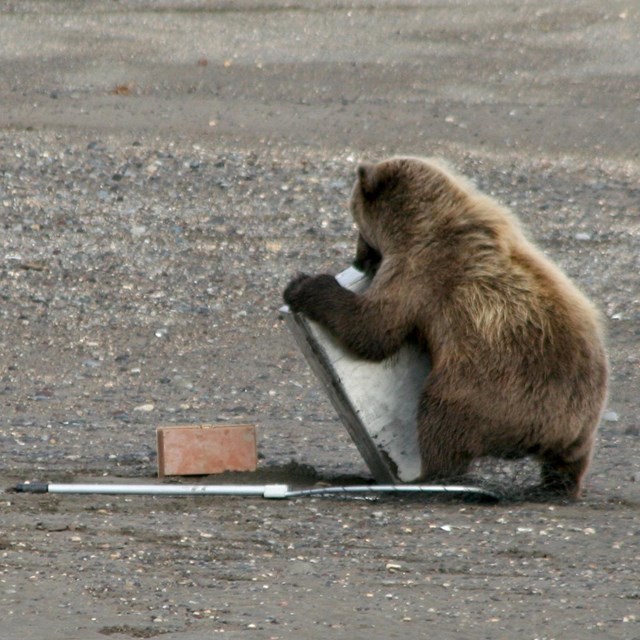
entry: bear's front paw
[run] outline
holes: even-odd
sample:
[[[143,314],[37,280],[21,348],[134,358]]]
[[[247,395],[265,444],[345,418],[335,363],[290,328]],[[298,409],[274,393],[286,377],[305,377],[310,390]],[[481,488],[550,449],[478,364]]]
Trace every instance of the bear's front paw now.
[[[302,292],[304,284],[307,281],[312,277],[304,273],[300,273],[290,281],[283,293],[283,298],[285,302],[293,312],[300,310],[296,308]]]
[[[284,300],[289,307],[294,312],[303,312],[308,313],[312,312],[315,304],[323,293],[329,288],[336,286],[340,287],[333,276],[323,274],[323,275],[312,276],[302,273],[296,276],[288,285],[283,294]]]

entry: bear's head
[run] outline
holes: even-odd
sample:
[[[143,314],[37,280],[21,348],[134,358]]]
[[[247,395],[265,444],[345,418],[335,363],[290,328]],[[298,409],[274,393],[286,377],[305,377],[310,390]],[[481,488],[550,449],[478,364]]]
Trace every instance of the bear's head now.
[[[424,238],[429,226],[444,208],[449,208],[456,191],[449,175],[443,167],[434,161],[407,157],[397,157],[374,164],[363,163],[358,167],[356,180],[351,199],[351,212],[359,232],[356,265],[370,263],[375,256],[403,250],[417,237]],[[447,200],[445,207],[443,199]]]

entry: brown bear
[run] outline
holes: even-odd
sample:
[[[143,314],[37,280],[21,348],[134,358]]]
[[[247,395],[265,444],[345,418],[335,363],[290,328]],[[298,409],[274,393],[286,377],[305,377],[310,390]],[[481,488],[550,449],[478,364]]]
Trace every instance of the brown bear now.
[[[379,361],[393,355],[405,341],[414,340],[429,352],[432,365],[419,404],[417,426],[425,481],[463,475],[473,460],[483,456],[510,458],[534,456],[541,462],[542,488],[576,498],[580,496],[583,478],[591,459],[595,434],[606,397],[608,370],[598,312],[576,286],[526,238],[514,214],[435,160],[401,157],[359,167],[351,201],[352,214],[359,232],[355,264],[372,276],[371,286],[360,296],[340,286],[332,275],[299,275],[288,284],[283,297],[293,312],[300,312],[329,329],[344,346],[362,358]]]

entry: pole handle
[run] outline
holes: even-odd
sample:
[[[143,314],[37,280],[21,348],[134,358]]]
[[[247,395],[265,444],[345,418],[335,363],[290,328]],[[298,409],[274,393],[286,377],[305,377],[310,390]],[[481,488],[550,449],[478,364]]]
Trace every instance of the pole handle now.
[[[25,483],[20,483],[14,487],[14,491],[20,493],[35,493],[39,494],[48,493],[49,487],[49,483],[39,482],[27,482]]]

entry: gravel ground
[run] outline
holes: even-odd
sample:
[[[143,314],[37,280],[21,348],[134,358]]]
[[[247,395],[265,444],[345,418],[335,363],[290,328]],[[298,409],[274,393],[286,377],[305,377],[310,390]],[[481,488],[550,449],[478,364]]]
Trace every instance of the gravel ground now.
[[[250,422],[258,426],[260,462],[258,473],[196,479],[200,482],[285,482],[297,485],[369,481],[367,469],[278,316],[282,289],[296,270],[339,272],[352,258],[355,238],[346,205],[357,162],[399,152],[441,155],[520,214],[534,239],[594,298],[607,320],[613,387],[584,499],[576,504],[540,502],[526,490],[537,480],[534,464],[482,461],[473,471],[474,480],[498,488],[507,498],[497,505],[390,497],[373,501],[309,498],[278,502],[249,498],[172,498],[1,494],[0,499],[0,637],[40,639],[250,637],[421,638],[640,639],[640,422],[638,415],[640,308],[640,92],[640,13],[629,2],[517,3],[272,2],[129,2],[0,2],[0,251],[0,487],[23,481],[155,481],[157,425]]]

